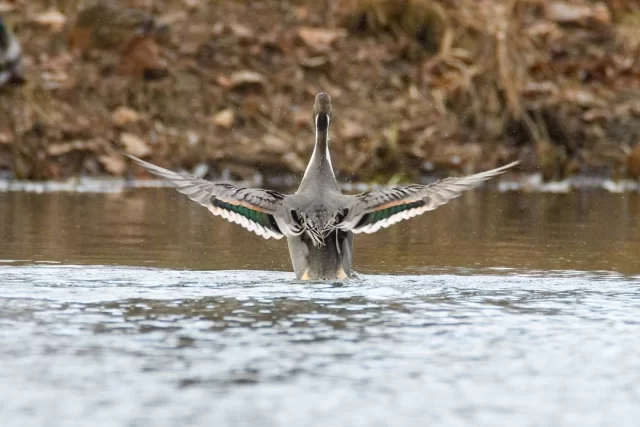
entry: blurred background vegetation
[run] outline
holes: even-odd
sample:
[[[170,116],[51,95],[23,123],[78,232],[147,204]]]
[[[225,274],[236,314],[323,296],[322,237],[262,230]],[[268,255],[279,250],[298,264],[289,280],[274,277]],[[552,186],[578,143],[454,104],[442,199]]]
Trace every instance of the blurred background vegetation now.
[[[130,167],[118,151],[123,150],[166,167],[197,169],[199,174],[217,178],[225,170],[232,178],[247,179],[257,174],[302,173],[313,142],[310,123],[313,96],[319,91],[329,92],[334,102],[332,145],[334,164],[343,178],[385,182],[393,177],[415,179],[436,169],[470,173],[520,158],[525,172],[540,171],[547,180],[578,174],[640,178],[640,1],[535,0],[267,0],[263,1],[203,0],[0,0],[0,16],[22,46],[25,83],[0,87],[0,175],[25,179],[58,179],[81,175],[126,175]]]

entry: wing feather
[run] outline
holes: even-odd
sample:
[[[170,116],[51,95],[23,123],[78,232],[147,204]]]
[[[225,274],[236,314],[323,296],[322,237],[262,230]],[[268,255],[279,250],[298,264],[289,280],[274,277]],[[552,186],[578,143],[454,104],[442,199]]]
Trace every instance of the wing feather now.
[[[282,201],[286,196],[275,191],[238,187],[231,184],[210,182],[185,173],[178,173],[157,166],[131,155],[126,156],[152,173],[172,183],[175,189],[197,203],[205,207],[214,215],[219,216],[243,227],[266,239],[272,238],[281,239],[288,232],[286,222],[282,217]]]
[[[508,169],[520,163],[516,161],[504,166],[470,176],[447,178],[428,185],[412,185],[362,193],[354,196],[355,201],[348,214],[340,225],[342,230],[350,230],[356,233],[371,233],[390,226],[400,221],[412,218],[425,212],[433,210],[459,196],[463,192],[473,188],[485,181],[503,173]]]

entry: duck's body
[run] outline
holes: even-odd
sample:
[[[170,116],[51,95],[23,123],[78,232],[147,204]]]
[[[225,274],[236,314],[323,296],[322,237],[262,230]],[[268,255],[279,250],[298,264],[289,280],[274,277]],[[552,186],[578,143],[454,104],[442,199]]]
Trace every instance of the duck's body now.
[[[326,237],[322,246],[315,246],[312,240],[304,234],[300,236],[291,237],[287,238],[290,255],[295,274],[298,279],[305,280],[314,279],[319,280],[344,279],[351,276],[353,237],[353,232],[337,230]]]
[[[7,84],[17,84],[24,82],[22,60],[22,51],[19,43],[0,16],[0,86]]]
[[[334,227],[339,220],[341,210],[348,201],[341,191],[333,170],[328,144],[328,130],[331,118],[331,106],[329,97],[325,94],[320,94],[316,99],[313,116],[316,130],[316,138],[314,150],[297,192],[284,202],[285,207],[296,213],[300,221],[304,223],[308,231],[296,236],[287,236],[290,255],[296,276],[300,279],[342,279],[351,276],[353,233]]]
[[[248,229],[265,238],[287,238],[291,260],[297,278],[320,280],[343,279],[352,275],[353,233],[370,233],[436,208],[486,180],[498,175],[519,162],[514,162],[503,167],[466,177],[445,179],[429,185],[411,185],[350,195],[342,194],[334,174],[328,147],[328,132],[331,119],[331,105],[329,95],[321,93],[316,96],[313,115],[316,132],[315,148],[298,190],[294,195],[286,195],[269,190],[242,188],[227,183],[213,183],[185,174],[175,173],[130,156],[136,162],[155,174],[171,181],[180,192],[209,209],[215,215],[219,215]]]

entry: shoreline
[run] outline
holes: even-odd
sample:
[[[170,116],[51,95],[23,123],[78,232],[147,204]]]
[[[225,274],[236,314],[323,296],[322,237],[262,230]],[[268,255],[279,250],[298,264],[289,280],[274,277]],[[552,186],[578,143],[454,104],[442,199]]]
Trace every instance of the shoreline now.
[[[564,180],[545,182],[541,173],[536,174],[523,174],[516,177],[505,177],[496,179],[493,184],[483,185],[479,189],[501,193],[508,192],[569,194],[582,191],[602,191],[614,194],[640,193],[640,181],[627,179],[614,180],[607,178],[588,176],[573,176]],[[114,177],[82,177],[56,181],[40,181],[0,179],[0,193],[20,192],[29,193],[90,193],[97,194],[122,193],[129,190],[140,189],[174,188],[169,182],[155,179],[130,179]],[[230,182],[244,186],[282,189],[295,191],[297,177],[292,175],[283,180],[256,179],[251,181],[218,180],[214,182]],[[384,188],[390,188],[396,186],[356,182],[340,182],[341,189],[348,194],[361,192]],[[434,182],[438,179],[430,175],[419,182],[425,184]]]

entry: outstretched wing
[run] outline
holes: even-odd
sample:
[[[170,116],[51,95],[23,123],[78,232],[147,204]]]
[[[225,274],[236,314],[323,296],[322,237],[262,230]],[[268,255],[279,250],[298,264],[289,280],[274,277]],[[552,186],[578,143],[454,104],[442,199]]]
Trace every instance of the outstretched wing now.
[[[220,216],[245,228],[266,239],[272,238],[281,239],[286,233],[287,226],[280,214],[282,201],[286,195],[273,191],[238,187],[227,183],[215,183],[184,173],[177,173],[157,166],[130,155],[126,155],[132,160],[152,173],[171,182],[175,186],[176,190],[184,194],[190,199],[205,207],[214,215]]]
[[[462,192],[473,188],[485,181],[502,173],[520,162],[516,161],[499,168],[464,177],[456,177],[444,179],[428,185],[412,185],[392,188],[387,190],[372,191],[358,194],[354,196],[356,201],[339,227],[344,230],[349,230],[355,233],[373,233],[381,228],[385,228],[400,221],[414,217],[428,211],[433,210],[459,196]]]

